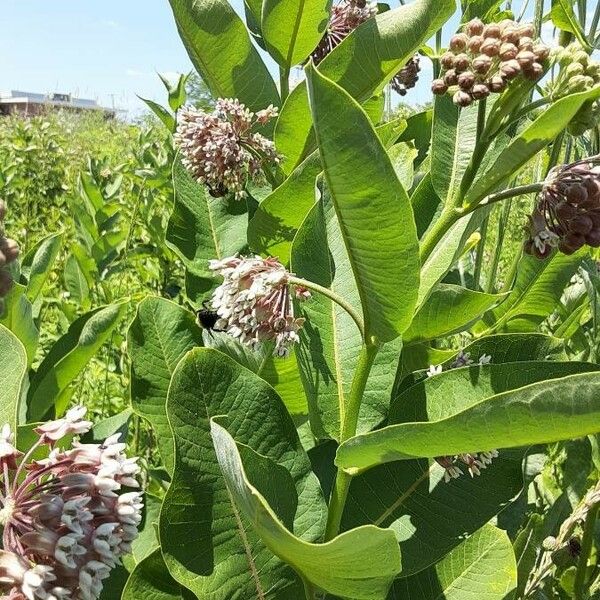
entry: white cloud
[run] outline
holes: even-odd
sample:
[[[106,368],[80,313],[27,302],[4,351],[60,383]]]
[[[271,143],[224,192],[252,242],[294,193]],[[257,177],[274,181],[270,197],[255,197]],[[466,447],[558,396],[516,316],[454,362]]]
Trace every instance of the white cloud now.
[[[128,68],[125,70],[125,74],[130,77],[140,78],[141,77],[147,77],[149,74],[145,72],[132,68]]]

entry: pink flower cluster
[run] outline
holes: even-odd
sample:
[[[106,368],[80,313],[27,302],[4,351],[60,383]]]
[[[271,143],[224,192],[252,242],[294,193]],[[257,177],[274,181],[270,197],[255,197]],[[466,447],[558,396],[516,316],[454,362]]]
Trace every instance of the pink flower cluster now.
[[[212,306],[219,316],[216,327],[225,331],[245,345],[255,348],[263,341],[270,340],[275,341],[275,354],[279,356],[287,356],[293,343],[300,341],[297,332],[304,323],[304,319],[294,317],[293,303],[289,278],[291,274],[274,258],[263,259],[258,256],[251,258],[234,256],[219,260],[210,261],[210,269],[223,275],[224,281],[215,291],[212,298]],[[302,300],[310,298],[310,291],[300,286],[294,286],[294,293],[297,299]]]
[[[2,471],[3,491],[0,495],[0,523],[3,527],[3,549],[0,553],[0,587],[8,590],[8,600],[96,600],[102,592],[103,583],[123,555],[130,552],[141,519],[142,497],[138,491],[119,493],[122,487],[138,487],[136,476],[139,472],[137,459],[124,456],[125,444],[118,442],[119,435],[110,436],[103,444],[84,444],[74,441],[70,450],[62,450],[55,445],[67,435],[77,435],[88,431],[92,424],[83,420],[85,409],[78,407],[67,412],[65,417],[40,426],[35,430],[40,436],[25,456],[14,447],[13,434],[6,424],[0,435],[0,463]],[[49,458],[33,461],[32,456],[44,445],[51,449]]]
[[[174,139],[181,153],[183,163],[196,180],[208,186],[211,195],[221,197],[231,193],[239,200],[246,196],[245,187],[249,180],[260,182],[262,166],[269,168],[280,163],[281,158],[272,141],[252,129],[257,125],[264,125],[277,116],[277,108],[272,105],[256,113],[252,112],[236,99],[218,99],[213,113],[207,113],[192,107],[186,107],[181,111]]]

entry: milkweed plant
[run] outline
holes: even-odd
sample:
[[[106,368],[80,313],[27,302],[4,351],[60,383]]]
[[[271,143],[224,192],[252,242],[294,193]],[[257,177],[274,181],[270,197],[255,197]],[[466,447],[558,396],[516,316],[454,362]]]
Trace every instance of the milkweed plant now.
[[[0,461],[0,589],[9,600],[193,600],[428,600],[600,598],[600,386],[597,294],[600,289],[600,65],[596,53],[600,8],[586,1],[411,0],[396,6],[362,0],[247,0],[240,13],[226,0],[169,0],[177,29],[195,68],[215,99],[210,108],[186,104],[185,77],[168,86],[169,107],[148,102],[168,130],[174,201],[163,241],[185,270],[185,286],[177,302],[151,295],[138,302],[126,338],[131,406],[124,417],[144,420],[151,431],[143,461],[127,457],[128,431],[122,415],[94,424],[61,381],[76,365],[72,340],[38,365],[28,353],[26,334],[14,324],[35,279],[37,263],[3,232],[6,206],[0,203],[0,295],[3,299]],[[70,328],[81,349],[106,322],[97,315]],[[126,310],[116,304],[111,319],[124,318]],[[420,107],[396,112],[399,101]],[[508,231],[517,231],[518,244],[509,245]]]

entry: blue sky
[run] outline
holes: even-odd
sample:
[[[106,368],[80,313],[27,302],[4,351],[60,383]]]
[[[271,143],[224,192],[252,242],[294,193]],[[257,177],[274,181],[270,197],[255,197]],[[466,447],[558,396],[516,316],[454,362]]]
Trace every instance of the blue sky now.
[[[164,101],[164,90],[156,75],[156,70],[165,73],[186,72],[191,69],[191,64],[177,33],[168,0],[37,0],[2,0],[0,47],[0,90],[18,89],[35,92],[69,92],[85,98],[93,98],[107,106],[115,105],[128,111],[131,117],[143,110],[143,104],[136,98],[136,94],[159,101]],[[409,97],[410,101],[418,103],[427,97],[427,87],[430,80],[430,68],[425,64],[419,87]],[[234,6],[239,12],[243,0],[232,0]],[[514,0],[513,6],[521,5],[520,0]]]

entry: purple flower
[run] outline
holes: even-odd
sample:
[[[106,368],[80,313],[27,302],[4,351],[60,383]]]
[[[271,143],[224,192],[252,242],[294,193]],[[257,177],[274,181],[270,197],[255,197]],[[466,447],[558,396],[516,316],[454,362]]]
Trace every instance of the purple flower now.
[[[43,445],[52,447],[66,435],[76,435],[88,430],[92,423],[83,420],[85,409],[76,408],[69,411],[65,417],[38,427],[36,431],[40,437],[25,456],[10,451],[12,438],[6,425],[1,432],[5,458],[2,482],[4,491],[0,496],[0,522],[3,526],[3,550],[0,554],[0,585],[8,588],[9,598],[16,600],[96,600],[102,591],[103,581],[124,555],[131,551],[131,542],[137,537],[137,527],[141,521],[142,497],[138,491],[120,493],[122,486],[137,487],[136,475],[140,472],[135,460],[124,456],[125,445],[118,442],[118,436],[112,436],[102,444],[82,444],[74,442],[69,450],[53,448],[47,460],[31,461],[32,454]],[[9,461],[15,461],[15,474],[10,476]]]

